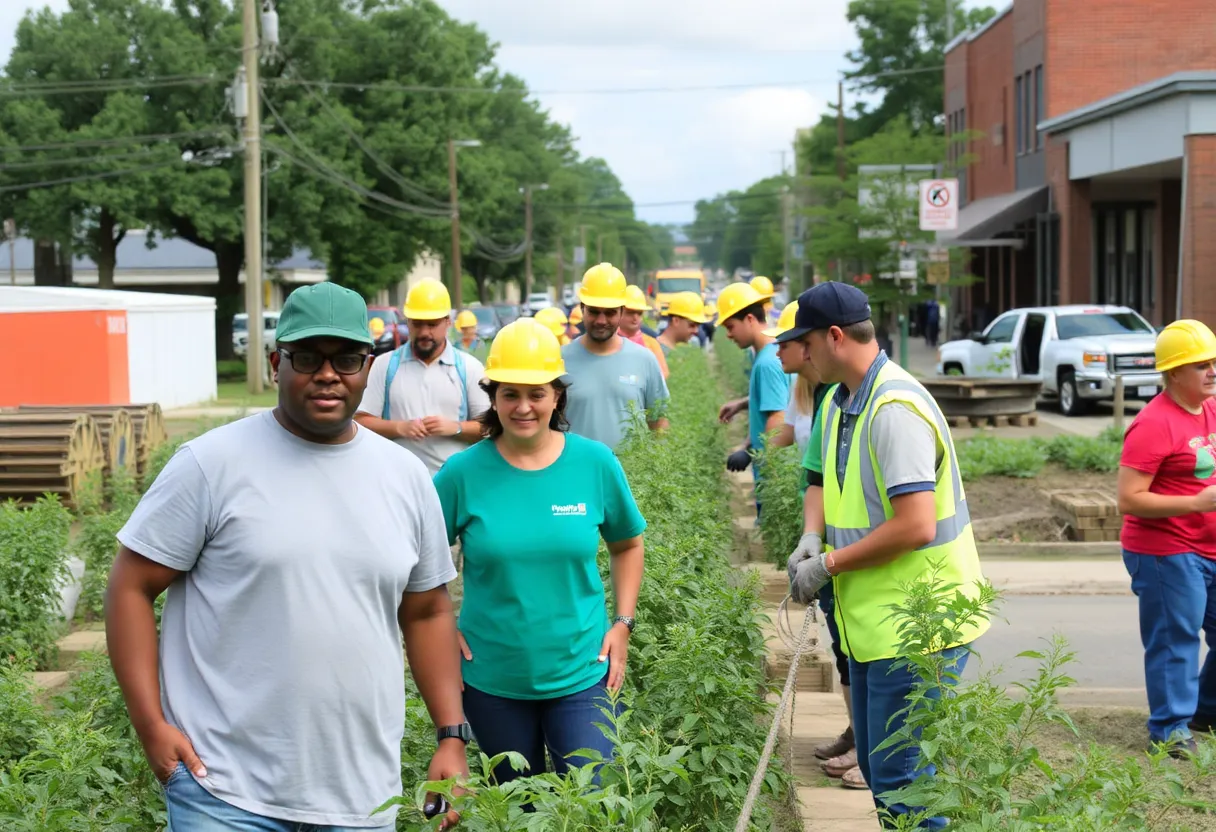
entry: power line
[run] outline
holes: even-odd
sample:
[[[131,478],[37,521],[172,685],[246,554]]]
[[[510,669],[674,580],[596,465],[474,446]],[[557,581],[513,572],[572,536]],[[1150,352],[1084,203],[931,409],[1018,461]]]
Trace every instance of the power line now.
[[[151,143],[157,141],[225,135],[228,131],[219,127],[205,130],[173,133],[150,134],[100,139],[86,139],[37,145],[11,146],[0,145],[0,153],[9,152],[30,152],[81,147],[100,147],[142,143]]]
[[[0,97],[45,96],[89,93],[96,92],[113,92],[131,89],[148,89],[181,86],[191,86],[204,85],[222,80],[216,76],[163,76],[159,77],[124,79],[102,79],[82,81],[44,82],[21,84],[0,84]]]
[[[104,179],[145,172],[184,163],[180,157],[172,160],[151,165],[97,173],[24,184],[0,187],[0,193],[4,193],[39,189],[87,181]]]
[[[146,159],[154,155],[156,151],[148,151],[88,156],[62,157],[12,163],[0,163],[0,172],[11,170],[28,169],[69,165],[92,164],[135,159],[139,158]]]

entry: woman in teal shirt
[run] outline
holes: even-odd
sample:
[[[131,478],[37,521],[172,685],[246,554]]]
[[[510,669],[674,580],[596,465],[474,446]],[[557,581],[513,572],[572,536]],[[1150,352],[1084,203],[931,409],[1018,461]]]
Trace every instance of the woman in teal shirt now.
[[[482,418],[483,441],[451,457],[433,479],[443,508],[450,543],[461,542],[464,560],[464,597],[459,618],[465,713],[477,742],[488,756],[515,750],[528,760],[530,774],[544,771],[546,746],[558,773],[566,772],[570,754],[586,747],[610,759],[614,748],[597,727],[608,690],[619,689],[625,676],[627,647],[643,573],[645,525],[616,456],[602,443],[569,433],[564,413],[568,383],[558,341],[549,329],[523,317],[499,331],[491,347],[483,383],[492,405]],[[597,557],[601,537],[610,551],[616,617],[610,624]],[[505,763],[495,773],[500,783],[521,775]]]

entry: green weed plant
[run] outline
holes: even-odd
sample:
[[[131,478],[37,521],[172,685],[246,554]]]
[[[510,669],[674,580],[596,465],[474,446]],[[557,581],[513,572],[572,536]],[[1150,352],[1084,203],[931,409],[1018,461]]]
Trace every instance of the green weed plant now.
[[[53,496],[44,496],[29,507],[10,501],[0,505],[0,657],[23,656],[31,659],[41,669],[52,665],[57,651],[55,643],[62,630],[60,611],[61,588],[70,577],[68,566],[71,513]]]

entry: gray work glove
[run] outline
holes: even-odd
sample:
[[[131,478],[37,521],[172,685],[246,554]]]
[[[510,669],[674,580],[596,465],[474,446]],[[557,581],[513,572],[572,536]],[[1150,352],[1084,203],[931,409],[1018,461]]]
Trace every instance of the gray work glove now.
[[[823,552],[801,561],[797,568],[791,592],[791,596],[795,602],[808,605],[814,600],[816,593],[832,579],[826,564],[826,556]]]
[[[804,560],[818,554],[823,551],[823,544],[821,536],[818,532],[808,532],[803,534],[797,546],[787,561],[787,572],[790,584],[793,585],[798,565]]]

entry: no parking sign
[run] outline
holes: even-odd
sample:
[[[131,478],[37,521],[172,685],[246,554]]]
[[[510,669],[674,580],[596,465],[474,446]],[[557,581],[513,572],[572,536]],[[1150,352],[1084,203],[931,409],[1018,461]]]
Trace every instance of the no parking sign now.
[[[920,226],[921,231],[952,231],[958,228],[958,179],[926,179],[919,182],[920,190],[919,206]]]

